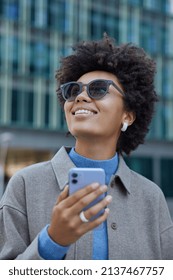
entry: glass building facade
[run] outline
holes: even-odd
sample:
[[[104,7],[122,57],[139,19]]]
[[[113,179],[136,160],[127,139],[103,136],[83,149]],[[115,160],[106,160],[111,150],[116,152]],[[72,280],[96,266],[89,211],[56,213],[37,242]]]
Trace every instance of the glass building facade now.
[[[15,159],[15,150],[23,149],[23,158],[25,149],[45,151],[53,153],[63,144],[71,144],[73,140],[65,138],[66,126],[63,115],[57,102],[56,93],[55,71],[58,67],[59,61],[62,56],[70,54],[71,50],[70,46],[78,40],[95,39],[100,39],[105,31],[116,39],[117,43],[132,42],[144,48],[157,62],[156,88],[161,100],[156,107],[156,115],[154,119],[145,145],[133,153],[127,161],[131,167],[159,184],[168,198],[173,198],[173,91],[173,4],[173,0],[93,0],[5,0],[0,0],[0,134],[9,131],[13,133],[13,140],[10,144],[9,157],[10,163],[10,151]],[[40,161],[40,156],[35,158]]]

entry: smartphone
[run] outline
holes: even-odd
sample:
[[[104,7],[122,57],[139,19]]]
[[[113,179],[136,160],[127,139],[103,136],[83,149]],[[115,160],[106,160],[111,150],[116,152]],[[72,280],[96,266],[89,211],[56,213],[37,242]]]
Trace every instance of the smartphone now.
[[[104,169],[100,168],[73,168],[69,170],[69,195],[70,195],[79,190],[80,189],[81,189],[92,183],[96,182],[100,184],[100,185],[104,185],[105,183],[105,173]],[[83,209],[84,211],[91,207],[100,201],[105,197],[105,193],[103,193],[93,201],[87,206]],[[99,213],[90,219],[93,220],[95,219],[105,212],[103,208]]]

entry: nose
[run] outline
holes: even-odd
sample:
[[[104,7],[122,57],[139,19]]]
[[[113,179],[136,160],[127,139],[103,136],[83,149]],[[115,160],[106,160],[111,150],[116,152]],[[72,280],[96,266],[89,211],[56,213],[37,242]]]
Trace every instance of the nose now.
[[[91,98],[89,97],[87,93],[86,86],[83,86],[82,91],[76,98],[75,101],[78,102],[83,102],[81,101],[87,102],[91,102]]]

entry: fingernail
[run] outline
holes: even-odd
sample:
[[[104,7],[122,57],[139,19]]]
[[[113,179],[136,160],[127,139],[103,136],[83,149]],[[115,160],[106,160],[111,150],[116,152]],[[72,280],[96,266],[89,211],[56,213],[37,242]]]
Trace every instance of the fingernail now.
[[[112,201],[112,196],[111,195],[107,195],[106,198],[107,201],[110,202]]]
[[[100,188],[103,192],[107,191],[108,187],[106,185],[102,185]]]
[[[94,190],[95,189],[99,187],[99,184],[97,183],[92,183],[91,186]]]
[[[110,209],[109,208],[105,208],[105,211],[108,215],[110,211]]]
[[[69,187],[67,184],[64,188],[64,191],[66,191],[70,188]]]

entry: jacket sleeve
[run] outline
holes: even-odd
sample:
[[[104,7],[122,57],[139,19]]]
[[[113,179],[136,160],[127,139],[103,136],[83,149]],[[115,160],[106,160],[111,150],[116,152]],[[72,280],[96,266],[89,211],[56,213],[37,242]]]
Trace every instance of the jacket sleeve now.
[[[24,179],[19,175],[15,175],[11,179],[3,196],[0,203],[0,260],[15,259],[38,259],[36,260],[43,259],[39,256],[38,249],[38,235],[31,243],[30,241],[26,209]]]
[[[160,239],[161,245],[162,259],[165,260],[173,260],[173,223],[169,212],[168,207],[163,194],[161,192],[160,203],[160,211],[159,215],[160,221]]]

